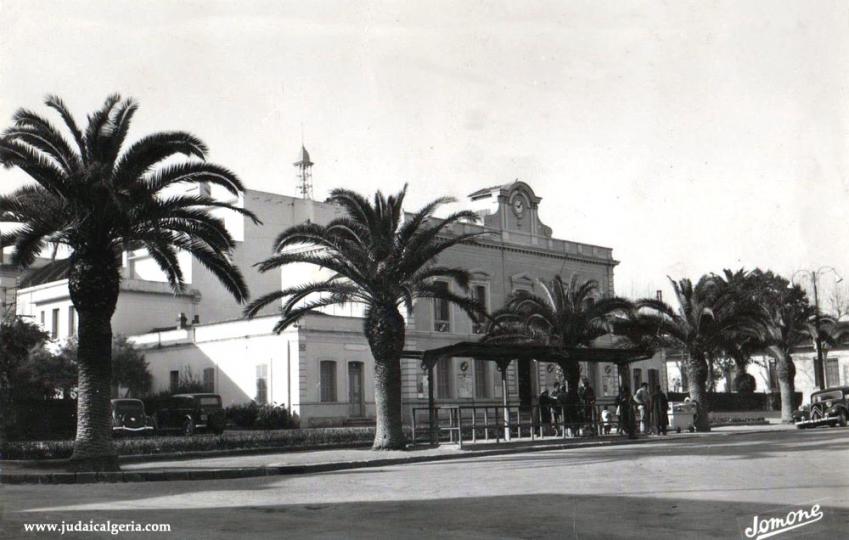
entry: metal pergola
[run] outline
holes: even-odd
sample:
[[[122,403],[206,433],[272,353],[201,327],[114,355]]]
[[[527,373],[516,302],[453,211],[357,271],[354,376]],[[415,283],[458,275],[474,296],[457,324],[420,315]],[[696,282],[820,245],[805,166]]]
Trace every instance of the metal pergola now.
[[[508,415],[508,400],[507,373],[510,363],[515,359],[518,363],[535,361],[554,362],[562,367],[573,362],[610,363],[617,365],[620,382],[623,378],[621,370],[632,362],[651,358],[652,354],[644,348],[605,348],[601,347],[583,348],[563,348],[551,346],[528,344],[512,344],[469,342],[460,342],[455,344],[423,351],[407,350],[402,351],[402,358],[421,360],[422,368],[427,372],[428,392],[428,406],[431,426],[435,425],[435,410],[433,368],[442,358],[462,357],[495,362],[501,375],[502,393],[502,404],[505,416]]]

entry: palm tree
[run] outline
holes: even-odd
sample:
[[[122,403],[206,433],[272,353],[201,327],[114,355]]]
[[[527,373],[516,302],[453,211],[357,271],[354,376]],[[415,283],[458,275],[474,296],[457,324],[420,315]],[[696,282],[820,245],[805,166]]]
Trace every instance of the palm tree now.
[[[628,300],[620,297],[598,298],[599,285],[596,280],[579,281],[578,276],[573,275],[567,285],[558,274],[549,284],[539,281],[540,294],[536,295],[521,291],[512,294],[503,307],[494,313],[484,338],[487,342],[522,343],[537,343],[564,349],[590,347],[597,338],[612,333],[614,319],[632,310],[634,305]],[[580,365],[572,360],[564,360],[560,365],[566,379],[569,395],[577,395],[580,378]]]
[[[717,286],[714,276],[705,276],[694,286],[689,279],[674,280],[670,278],[678,303],[677,310],[660,300],[646,299],[635,302],[638,308],[634,323],[658,336],[669,345],[679,348],[687,353],[686,365],[690,397],[700,405],[701,412],[696,420],[696,428],[701,431],[709,431],[709,404],[707,400],[707,381],[710,362],[725,341],[732,335],[738,340],[741,336],[757,337],[764,334],[759,310],[750,305],[741,303],[733,291]]]
[[[271,292],[253,301],[245,310],[246,316],[253,317],[265,306],[284,300],[281,317],[274,330],[280,332],[303,317],[328,306],[349,303],[359,303],[365,305],[364,332],[375,361],[375,400],[377,421],[373,449],[401,449],[406,445],[401,418],[401,376],[400,357],[405,341],[405,321],[400,312],[401,305],[411,314],[417,298],[443,299],[458,306],[476,320],[484,310],[477,301],[455,294],[435,280],[441,278],[455,281],[463,290],[467,290],[470,276],[465,269],[436,265],[437,256],[453,246],[474,241],[480,233],[451,234],[451,226],[460,221],[477,222],[477,215],[469,211],[457,212],[434,224],[433,214],[441,205],[453,202],[452,198],[438,198],[406,219],[402,208],[407,186],[395,196],[385,196],[378,190],[372,202],[359,194],[345,189],[334,189],[327,201],[340,205],[347,215],[323,225],[308,222],[285,229],[276,239],[273,248],[275,254],[258,264],[260,271],[264,272],[294,263],[308,263],[330,271],[332,275],[325,279]],[[296,245],[307,249],[293,250]]]
[[[733,361],[736,372],[733,383],[733,388],[738,391],[753,392],[755,388],[755,378],[747,372],[753,354],[764,349],[763,336],[755,336],[745,328],[740,331],[730,329],[719,337],[718,349]],[[760,289],[759,270],[749,272],[742,268],[736,271],[724,269],[722,275],[711,274],[718,291],[732,295],[742,304],[751,304],[760,303]]]
[[[809,304],[804,290],[798,284],[790,288],[776,289],[773,301],[766,305],[769,316],[768,326],[770,331],[766,350],[776,360],[781,398],[781,417],[783,423],[793,423],[793,415],[795,386],[794,382],[796,370],[791,354],[795,347],[815,336],[817,331],[811,321],[814,317],[814,308]]]
[[[257,220],[251,213],[208,196],[175,191],[179,184],[216,184],[237,195],[244,187],[231,170],[203,161],[163,163],[179,154],[204,159],[208,149],[197,137],[185,132],[160,132],[142,138],[122,151],[137,104],[131,99],[122,100],[119,95],[111,95],[100,109],[90,115],[84,133],[59,97],[48,97],[45,104],[59,114],[70,139],[41,115],[22,108],[13,116],[14,124],[0,137],[0,162],[7,167],[18,167],[34,181],[0,198],[0,221],[17,222],[17,230],[0,235],[0,245],[14,245],[13,263],[27,267],[49,246],[63,246],[69,250],[68,286],[71,300],[79,315],[78,336],[79,374],[77,431],[71,463],[76,469],[117,470],[117,461],[112,443],[109,406],[111,373],[111,318],[118,300],[122,250],[145,249],[161,268],[175,291],[182,288],[185,280],[177,259],[178,250],[188,252],[214,275],[240,303],[249,296],[242,274],[228,259],[235,245],[222,220],[209,211],[215,207],[236,211]]]

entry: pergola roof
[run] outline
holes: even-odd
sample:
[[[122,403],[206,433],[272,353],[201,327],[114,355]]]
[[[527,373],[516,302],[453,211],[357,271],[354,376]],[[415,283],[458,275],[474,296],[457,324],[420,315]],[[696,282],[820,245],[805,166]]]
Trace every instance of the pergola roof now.
[[[526,344],[507,344],[472,342],[460,342],[455,344],[423,351],[404,350],[401,357],[420,359],[424,365],[431,366],[443,357],[466,357],[497,362],[514,360],[525,361],[533,360],[557,362],[567,361],[586,362],[607,362],[619,365],[650,358],[652,354],[642,348],[562,348],[549,346]]]

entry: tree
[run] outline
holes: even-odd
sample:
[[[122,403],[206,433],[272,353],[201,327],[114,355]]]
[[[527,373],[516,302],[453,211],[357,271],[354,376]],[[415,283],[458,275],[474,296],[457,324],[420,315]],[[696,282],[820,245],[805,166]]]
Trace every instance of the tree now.
[[[510,296],[504,306],[493,314],[484,339],[489,342],[524,343],[535,343],[564,349],[591,347],[596,338],[613,333],[613,319],[633,310],[633,303],[621,297],[599,298],[599,283],[594,279],[579,281],[577,275],[573,275],[567,285],[558,274],[549,284],[539,281],[540,295],[519,291]],[[563,360],[560,364],[566,379],[569,395],[577,395],[580,378],[580,365],[572,360]]]
[[[636,302],[638,309],[631,323],[657,336],[671,346],[678,347],[687,352],[686,367],[690,397],[700,405],[700,413],[696,420],[696,428],[700,431],[710,431],[708,414],[710,407],[707,398],[707,379],[712,360],[730,335],[755,337],[763,334],[762,321],[758,310],[750,304],[741,303],[732,290],[718,285],[714,276],[705,276],[694,286],[689,279],[674,280],[670,278],[679,307],[674,308],[662,301],[654,299],[646,299]]]
[[[760,283],[760,297],[768,315],[769,336],[765,343],[767,352],[776,360],[782,407],[782,422],[792,423],[793,401],[795,386],[794,382],[796,370],[792,357],[793,350],[802,343],[818,340],[822,343],[833,344],[842,338],[842,329],[835,318],[823,315],[817,316],[815,307],[811,305],[804,290],[801,286],[791,283],[784,277],[768,271],[759,273],[757,277]]]
[[[111,95],[100,109],[89,115],[85,131],[81,130],[63,102],[57,97],[48,97],[45,104],[60,115],[64,125],[62,132],[41,115],[22,108],[14,114],[14,124],[0,137],[0,162],[7,167],[18,167],[34,181],[0,198],[0,220],[19,224],[16,230],[0,235],[0,245],[14,245],[12,262],[27,268],[47,246],[65,246],[69,254],[68,284],[71,300],[79,315],[78,336],[78,424],[71,465],[78,470],[117,470],[117,460],[111,437],[110,407],[112,318],[119,294],[121,251],[145,249],[162,270],[175,291],[183,288],[183,275],[177,256],[179,251],[187,252],[208,269],[241,304],[249,296],[243,276],[228,258],[235,244],[222,219],[210,212],[214,207],[239,212],[257,221],[254,215],[233,205],[215,200],[198,189],[195,195],[175,188],[203,184],[220,186],[235,195],[244,190],[240,181],[230,170],[204,161],[208,149],[198,138],[186,132],[161,132],[143,137],[122,151],[137,105],[132,99],[123,100],[117,95]],[[199,159],[182,162],[173,158],[181,154]]]
[[[31,354],[43,346],[48,337],[37,325],[22,318],[12,317],[7,316],[0,320],[0,449],[4,448],[7,440],[6,431],[9,414],[13,406],[13,391],[16,385],[15,377],[22,364],[24,364]]]
[[[126,336],[117,336],[113,341],[112,351],[113,365],[113,373],[112,384],[114,397],[118,397],[118,388],[123,387],[127,389],[129,397],[139,398],[149,393],[152,385],[152,376],[148,369],[148,365],[143,354],[136,349],[127,340]]]
[[[112,341],[112,365],[111,396],[117,399],[120,387],[127,389],[128,396],[138,398],[146,395],[150,390],[152,383],[152,376],[143,355],[128,342],[126,336],[116,335]],[[40,381],[40,385],[46,395],[52,395],[59,391],[67,398],[77,385],[77,366],[78,346],[76,340],[68,340],[56,354],[44,351],[31,361],[34,379]]]
[[[452,226],[461,220],[475,222],[478,216],[470,211],[456,212],[437,222],[433,214],[439,206],[454,201],[450,198],[438,198],[405,220],[402,206],[407,186],[398,195],[386,197],[379,190],[372,201],[352,191],[340,189],[332,190],[329,202],[338,204],[348,214],[322,225],[309,222],[291,227],[279,235],[274,244],[274,255],[259,263],[259,270],[264,272],[295,263],[306,263],[331,271],[329,278],[269,293],[253,301],[244,312],[250,317],[266,306],[283,300],[281,317],[274,330],[280,332],[306,315],[332,305],[354,302],[365,305],[364,332],[375,361],[375,400],[377,421],[373,449],[400,449],[406,444],[401,421],[401,378],[400,357],[405,341],[405,322],[400,312],[402,304],[410,314],[415,301],[422,298],[441,299],[458,306],[475,319],[481,316],[482,307],[477,301],[454,293],[445,285],[452,280],[463,290],[467,290],[470,276],[465,269],[436,265],[436,258],[446,250],[456,245],[473,241],[480,233],[453,234]],[[294,250],[297,245],[306,249]]]
[[[736,369],[736,373],[731,387],[738,392],[752,393],[755,389],[755,378],[746,371],[753,355],[764,348],[763,335],[751,332],[749,326],[741,329],[730,328],[718,336],[718,352],[731,359]],[[711,274],[711,278],[715,283],[718,294],[728,294],[740,305],[756,311],[761,302],[761,290],[762,284],[759,279],[760,271],[749,272],[742,268],[736,271],[725,269],[722,275]],[[709,355],[709,360],[713,357]]]
[[[77,374],[76,347],[73,342],[69,342],[58,351],[53,352],[43,347],[34,352],[18,371],[14,392],[15,399],[52,399],[60,395],[66,399],[71,399],[77,387]]]

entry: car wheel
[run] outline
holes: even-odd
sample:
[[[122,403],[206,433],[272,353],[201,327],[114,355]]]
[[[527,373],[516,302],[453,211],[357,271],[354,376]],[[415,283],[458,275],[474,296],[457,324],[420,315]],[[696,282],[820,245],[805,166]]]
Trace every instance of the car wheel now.
[[[846,427],[848,422],[846,410],[841,410],[838,417],[838,421],[836,425],[840,427]]]
[[[184,423],[183,430],[183,432],[185,436],[191,436],[193,435],[195,431],[195,427],[194,422],[190,419],[186,419]]]
[[[680,435],[681,431],[682,431],[680,426],[676,428],[676,433],[679,433]]]

